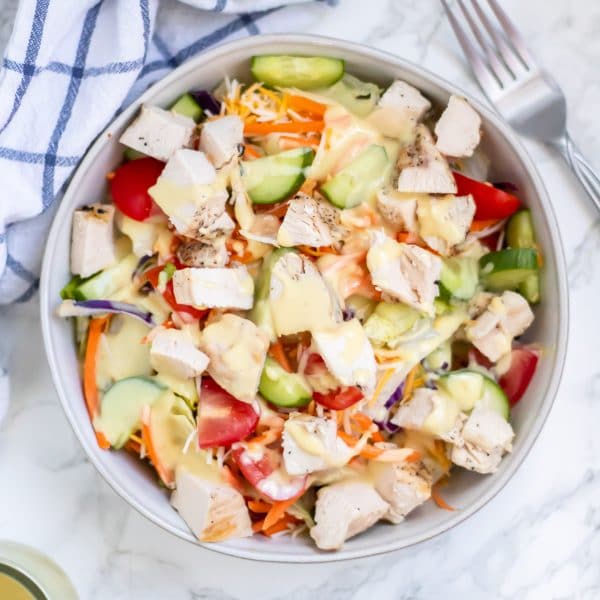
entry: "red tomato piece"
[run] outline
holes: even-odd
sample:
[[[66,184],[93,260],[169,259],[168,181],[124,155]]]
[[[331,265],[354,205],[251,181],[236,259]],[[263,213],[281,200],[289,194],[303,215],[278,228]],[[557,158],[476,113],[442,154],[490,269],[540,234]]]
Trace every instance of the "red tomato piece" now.
[[[520,200],[516,196],[487,184],[469,178],[459,173],[454,172],[455,180],[457,184],[457,195],[461,196],[471,194],[476,205],[475,220],[501,219],[508,217],[518,210],[521,204]]]
[[[114,176],[110,181],[110,190],[113,201],[117,208],[127,216],[138,221],[145,221],[157,208],[148,192],[149,188],[155,184],[165,165],[154,158],[146,157],[124,163],[114,171]]]
[[[250,449],[246,444],[238,444],[232,451],[232,456],[247,481],[252,485],[263,495],[273,501],[285,501],[300,495],[305,490],[307,482],[307,476],[289,476],[281,465],[282,460],[279,452],[269,448],[259,447]]]
[[[362,392],[356,387],[349,386],[347,387],[341,387],[325,394],[317,392],[313,392],[313,399],[319,404],[332,410],[343,410],[353,405],[363,398]]]
[[[208,448],[220,446],[228,446],[245,438],[255,430],[258,420],[258,415],[250,404],[238,400],[219,386],[211,378],[203,378],[201,384],[201,390],[198,408],[198,431],[199,447]]]
[[[506,394],[511,405],[515,405],[522,397],[527,389],[535,372],[539,358],[537,353],[527,348],[523,347],[513,349],[511,355],[511,364],[509,369],[499,380],[499,384]]]

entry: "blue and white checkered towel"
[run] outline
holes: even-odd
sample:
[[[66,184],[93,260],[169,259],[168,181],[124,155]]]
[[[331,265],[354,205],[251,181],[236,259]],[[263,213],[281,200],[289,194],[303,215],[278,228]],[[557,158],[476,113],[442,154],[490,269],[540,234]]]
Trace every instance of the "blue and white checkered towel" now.
[[[323,0],[299,7],[304,0],[184,0],[185,4],[172,0],[144,0],[21,0],[12,36],[5,53],[0,78],[0,304],[28,300],[38,288],[38,272],[48,227],[57,198],[69,176],[91,142],[121,106],[129,103],[149,85],[192,56],[213,45],[223,41],[261,32],[306,31],[335,0]]]

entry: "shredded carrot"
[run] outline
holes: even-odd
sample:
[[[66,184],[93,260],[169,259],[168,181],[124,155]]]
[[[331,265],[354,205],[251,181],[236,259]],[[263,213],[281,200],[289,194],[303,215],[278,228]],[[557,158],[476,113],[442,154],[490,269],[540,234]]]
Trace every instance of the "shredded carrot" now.
[[[362,449],[359,454],[362,458],[369,459],[374,459],[381,455],[384,451],[383,449],[367,444]]]
[[[130,439],[125,443],[124,448],[127,450],[137,455],[139,455],[141,451],[141,445],[136,441],[132,439]]]
[[[419,451],[415,450],[411,453],[411,454],[406,457],[405,456],[405,461],[411,463],[420,461],[422,459],[422,455]]]
[[[174,482],[174,471],[165,467],[159,460],[152,442],[152,439],[149,424],[142,422],[142,426],[141,430],[142,440],[149,458],[160,478],[167,487],[173,486]]]
[[[84,396],[88,413],[93,424],[94,419],[99,413],[99,396],[96,381],[96,357],[101,335],[105,329],[109,320],[109,315],[91,319],[89,327],[88,337],[84,361],[83,376],[83,384]],[[106,449],[110,448],[110,444],[103,433],[96,431],[95,434],[99,448]]]
[[[244,485],[240,479],[236,476],[232,470],[228,465],[224,465],[222,469],[222,474],[225,481],[235,489],[241,493],[245,492],[244,491]]]
[[[318,183],[315,179],[307,178],[303,183],[299,190],[299,191],[308,195],[312,195],[314,191],[318,184]]]
[[[246,122],[244,129],[244,136],[256,136],[267,135],[273,133],[297,133],[320,132],[324,129],[324,121],[320,120],[310,121],[293,121],[280,123],[264,122]]]
[[[372,427],[373,423],[372,419],[363,413],[357,412],[351,416],[351,419],[358,425],[361,432],[366,432]]]
[[[348,464],[349,467],[356,469],[361,469],[363,468],[363,464],[358,457],[357,458],[356,456],[352,458]]]
[[[311,256],[318,257],[329,255],[338,255],[338,253],[335,249],[330,246],[327,246],[316,248],[304,245],[297,246],[300,251]]]
[[[417,375],[420,371],[420,365],[418,364],[410,370],[406,378],[402,397],[402,401],[406,401],[412,394],[416,386],[415,386]]]
[[[268,513],[273,506],[269,503],[263,501],[251,499],[247,503],[248,507],[252,512],[259,513]]]
[[[268,445],[278,440],[281,436],[281,429],[277,429],[271,428],[259,435],[254,437],[247,440],[247,444],[260,445]]]
[[[292,517],[288,518],[284,518],[279,521],[270,527],[262,530],[263,534],[270,537],[275,534],[288,529],[288,524],[297,522]]]
[[[113,171],[111,171],[106,174],[106,178],[109,182],[110,181],[115,178],[115,172]]]
[[[279,138],[279,144],[282,150],[285,150],[302,147],[309,147],[316,151],[319,146],[318,140],[305,137],[299,138],[282,135]]]
[[[304,491],[304,489],[301,493],[290,499],[276,502],[273,503],[264,520],[263,530],[267,530],[284,518],[288,509],[295,503],[298,498]]]
[[[431,490],[431,496],[434,501],[438,507],[448,511],[452,511],[457,510],[447,503],[441,496],[437,485],[434,485]]]
[[[244,151],[243,158],[246,160],[250,160],[260,158],[261,156],[260,152],[253,146],[247,143],[244,147]]]
[[[470,232],[477,232],[482,231],[498,223],[500,221],[497,219],[487,219],[483,220],[476,220],[472,221],[470,228]]]
[[[397,233],[397,241],[401,243],[414,244],[418,245],[422,245],[421,238],[417,234],[410,232],[406,232],[402,231]]]
[[[257,521],[252,524],[252,529],[254,533],[256,533],[262,531],[263,526],[264,522],[264,519]]]
[[[384,438],[380,431],[376,431],[372,433],[371,438],[374,442],[383,442],[384,440]]]
[[[349,434],[348,434],[341,430],[340,429],[337,433],[338,437],[340,437],[347,445],[351,447],[355,446],[358,441],[355,437]]]
[[[315,101],[303,96],[293,95],[287,97],[287,107],[299,113],[308,113],[316,117],[322,118],[327,107],[323,104]]]
[[[269,356],[278,362],[281,367],[289,373],[293,372],[292,371],[289,361],[285,353],[282,345],[280,341],[276,339],[276,341],[272,343],[269,349]]]

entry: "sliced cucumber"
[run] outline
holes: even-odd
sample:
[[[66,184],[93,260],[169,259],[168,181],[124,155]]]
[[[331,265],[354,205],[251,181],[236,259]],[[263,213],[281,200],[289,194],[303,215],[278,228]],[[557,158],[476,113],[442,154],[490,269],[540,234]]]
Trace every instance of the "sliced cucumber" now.
[[[371,145],[355,159],[321,187],[322,192],[332,204],[340,208],[352,208],[369,199],[373,192],[376,185],[381,181],[388,169],[389,161],[387,154],[383,146],[377,145]]]
[[[364,324],[365,333],[370,340],[377,345],[386,345],[393,347],[396,342],[397,338],[410,329],[416,322],[420,316],[418,311],[404,304],[398,303],[381,302],[375,308]]]
[[[344,61],[336,58],[280,55],[253,56],[251,63],[251,71],[254,79],[272,87],[293,87],[306,90],[329,86],[339,80],[344,75]]]
[[[363,323],[368,319],[373,312],[376,306],[376,302],[361,295],[355,294],[347,298],[345,302],[345,311],[346,311]]]
[[[530,209],[522,209],[515,213],[510,219],[507,225],[506,234],[506,240],[509,247],[514,248],[536,248],[536,242]]]
[[[316,92],[333,100],[341,104],[351,112],[357,116],[363,118],[369,115],[378,103],[380,96],[380,88],[375,84],[363,81],[351,75],[346,73],[341,79],[328,88],[316,90]]]
[[[510,248],[501,251],[488,253],[479,259],[480,275],[482,282],[486,288],[493,291],[516,290],[529,277],[537,274],[538,267],[537,260],[537,252],[533,249],[516,249]]]
[[[292,408],[305,406],[311,401],[312,395],[312,390],[301,375],[287,372],[274,360],[267,357],[261,377],[259,385],[259,392],[266,400],[277,406]]]
[[[272,268],[282,255],[295,250],[289,248],[277,248],[271,252],[268,256],[263,259],[262,267],[255,283],[255,290],[254,305],[249,314],[249,319],[253,322],[268,335],[272,341],[276,341],[276,336],[270,308],[269,298]]]
[[[479,279],[479,271],[477,259],[470,257],[453,257],[444,259],[440,280],[441,284],[450,295],[461,300],[469,300],[475,294]]]
[[[506,233],[507,243],[510,248],[536,248],[536,238],[531,217],[531,213],[529,209],[522,209],[513,215],[508,223]],[[540,295],[539,274],[536,273],[529,276],[519,285],[518,290],[530,303],[537,303],[540,299]]]
[[[437,348],[424,359],[424,365],[427,370],[434,371],[446,371],[450,368],[452,361],[452,349],[450,341],[446,340]]]
[[[132,377],[116,381],[106,392],[101,399],[100,415],[95,419],[94,424],[95,429],[103,433],[113,448],[121,448],[133,433],[141,427],[141,410],[146,405],[152,405],[164,392],[166,388],[160,385],[153,379],[146,377]]]
[[[311,165],[314,157],[314,151],[309,148],[298,148],[250,161],[242,161],[242,179],[252,203],[261,204],[268,204],[278,202],[294,194],[300,187],[305,179],[305,168]]]
[[[203,114],[203,110],[193,97],[188,92],[179,98],[171,107],[171,111],[184,116],[191,118],[196,122],[199,122]]]
[[[182,379],[163,373],[158,373],[152,377],[161,385],[170,389],[178,396],[184,399],[190,408],[194,408],[198,402],[198,395],[195,381],[192,379]]]
[[[134,254],[130,254],[114,265],[86,279],[81,279],[75,276],[61,291],[61,297],[79,300],[100,299],[107,299],[118,290],[129,284],[133,273],[139,259]]]
[[[467,369],[463,369],[446,374],[439,378],[438,385],[442,389],[457,402],[462,411],[469,412],[477,406],[491,409],[497,412],[508,421],[510,412],[508,398],[500,386],[491,378],[478,371]]]
[[[146,157],[149,156],[139,151],[132,148],[126,147],[123,152],[123,156],[126,161],[128,161],[137,160],[137,159]]]

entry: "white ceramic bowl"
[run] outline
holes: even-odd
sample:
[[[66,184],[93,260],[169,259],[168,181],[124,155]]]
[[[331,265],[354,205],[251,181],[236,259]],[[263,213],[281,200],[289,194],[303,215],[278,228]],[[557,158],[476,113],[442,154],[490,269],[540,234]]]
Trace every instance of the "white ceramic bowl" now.
[[[396,78],[404,79],[421,90],[434,101],[444,105],[451,93],[465,94],[440,78],[392,55],[352,43],[314,36],[279,35],[250,37],[214,48],[189,61],[147,91],[115,120],[91,147],[72,180],[54,220],[47,244],[41,280],[41,317],[46,350],[54,381],[66,415],[92,463],[118,494],[143,515],[166,530],[184,539],[198,543],[168,501],[167,495],[156,483],[150,472],[125,452],[101,451],[96,444],[83,399],[71,323],[55,316],[60,290],[69,277],[69,248],[71,216],[75,207],[101,199],[105,191],[105,175],[122,160],[122,148],[116,140],[144,102],[165,106],[191,88],[212,88],[226,75],[250,81],[249,58],[254,54],[273,53],[328,55],[345,59],[348,71],[362,78],[385,84]],[[562,371],[566,348],[568,312],[565,267],[557,225],[547,194],[534,166],[511,130],[497,115],[475,100],[471,100],[484,121],[483,147],[492,160],[492,179],[517,183],[521,196],[532,210],[537,235],[544,252],[544,267],[542,277],[542,304],[536,308],[536,320],[526,339],[542,344],[545,351],[536,374],[525,396],[511,414],[516,436],[513,453],[506,456],[496,474],[483,476],[456,469],[444,494],[450,504],[463,508],[454,512],[441,511],[431,501],[413,512],[401,525],[378,524],[367,532],[348,541],[338,553],[320,553],[309,540],[284,538],[270,539],[260,536],[204,546],[226,554],[259,560],[295,562],[318,562],[368,556],[408,546],[441,533],[472,515],[495,495],[515,472],[532,446],[550,410]]]

